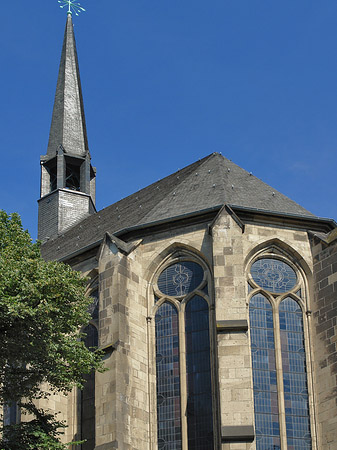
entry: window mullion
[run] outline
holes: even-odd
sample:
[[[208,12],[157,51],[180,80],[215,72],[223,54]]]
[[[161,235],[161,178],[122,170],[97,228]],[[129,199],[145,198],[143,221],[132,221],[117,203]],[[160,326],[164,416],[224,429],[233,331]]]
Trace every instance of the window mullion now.
[[[181,305],[183,306],[179,311],[179,337],[180,359],[180,382],[181,404],[181,413],[182,435],[182,450],[188,450],[188,440],[187,417],[186,411],[187,405],[187,385],[186,362],[186,352],[185,329],[185,305]]]
[[[281,347],[281,341],[279,321],[279,314],[278,307],[279,303],[277,301],[277,307],[275,307],[275,302],[273,305],[274,330],[275,348],[275,359],[276,365],[277,383],[279,414],[280,436],[281,446],[282,450],[287,450],[286,420],[285,415],[284,387],[283,376],[282,358]]]

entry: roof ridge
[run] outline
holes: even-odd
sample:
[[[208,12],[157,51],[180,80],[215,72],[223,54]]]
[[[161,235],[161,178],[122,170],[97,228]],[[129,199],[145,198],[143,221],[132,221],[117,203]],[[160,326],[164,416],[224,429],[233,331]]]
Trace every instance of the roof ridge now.
[[[221,186],[224,194],[223,203],[224,204],[226,203],[225,192],[226,185],[225,180],[226,179],[222,176],[221,175],[220,180]],[[214,155],[218,156],[222,163],[223,163],[226,161],[232,162],[232,161],[222,155],[222,153],[215,153]],[[217,166],[217,169],[219,169],[219,166]],[[222,169],[221,167],[220,171]]]
[[[252,177],[265,187],[265,189],[273,191],[273,195],[280,195],[284,199],[290,202],[294,205],[300,208],[308,213],[308,216],[315,216],[315,214],[303,207],[297,202],[281,192],[280,190],[262,180],[261,178],[255,175],[251,172],[240,166],[232,160],[225,157],[220,153],[219,155],[224,165],[227,162],[240,172],[244,172],[250,177]],[[227,186],[225,177],[221,177],[221,181],[225,192]],[[226,169],[230,172],[230,167]],[[227,199],[225,199],[224,202],[227,203]],[[236,187],[232,184],[232,188]]]
[[[144,227],[152,223],[157,223],[207,210],[227,204],[245,211],[257,211],[287,216],[291,215],[300,218],[316,218],[311,213],[283,194],[221,154],[217,153],[211,153],[205,157],[135,192],[89,216],[62,235],[55,239],[51,240],[43,245],[45,255],[62,257],[69,253],[70,248],[75,249],[87,246],[99,240],[103,233],[107,231],[112,234],[119,230],[133,229],[135,227]]]

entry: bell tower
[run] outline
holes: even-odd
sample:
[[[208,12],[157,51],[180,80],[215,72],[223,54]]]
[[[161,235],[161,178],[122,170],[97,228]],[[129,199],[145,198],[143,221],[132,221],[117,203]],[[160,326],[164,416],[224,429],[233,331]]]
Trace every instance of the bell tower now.
[[[39,203],[38,228],[38,239],[45,241],[62,233],[89,215],[95,213],[95,186],[96,170],[91,164],[91,159],[88,144],[78,60],[71,12],[68,12],[60,64],[53,111],[47,154],[40,157],[41,171],[41,186]]]

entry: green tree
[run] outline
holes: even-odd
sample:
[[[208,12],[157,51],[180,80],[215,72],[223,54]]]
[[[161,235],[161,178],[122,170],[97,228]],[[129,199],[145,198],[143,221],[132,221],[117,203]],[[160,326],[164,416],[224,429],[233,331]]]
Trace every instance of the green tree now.
[[[81,339],[80,330],[89,320],[88,308],[91,300],[85,296],[86,280],[66,264],[43,260],[40,253],[40,243],[33,243],[28,232],[23,230],[19,215],[0,211],[0,404],[2,406],[18,402],[22,408],[35,415],[35,419],[28,423],[19,424],[11,429],[4,427],[3,432],[3,439],[0,443],[1,450],[37,450],[44,449],[53,450],[65,448],[59,441],[59,428],[62,424],[49,414],[34,407],[34,400],[48,396],[55,392],[68,393],[75,385],[82,387],[83,376],[94,370],[102,370],[102,366],[100,354],[88,350]],[[49,384],[50,389],[47,393],[40,388],[45,381]]]

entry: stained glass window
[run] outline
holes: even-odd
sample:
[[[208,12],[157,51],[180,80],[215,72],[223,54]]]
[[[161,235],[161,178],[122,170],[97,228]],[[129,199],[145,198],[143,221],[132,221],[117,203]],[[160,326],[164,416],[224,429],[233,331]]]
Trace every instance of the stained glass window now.
[[[174,264],[166,268],[160,275],[158,279],[158,288],[163,294],[171,296],[181,296],[190,293],[200,285],[203,279],[204,272],[201,266],[194,262],[187,261]]]
[[[212,400],[211,362],[209,323],[208,285],[208,281],[204,276],[204,270],[198,263],[190,261],[183,261],[171,265],[162,271],[157,282],[159,290],[163,295],[157,292],[155,296],[155,303],[163,301],[164,296],[178,297],[182,307],[178,309],[170,302],[164,301],[158,309],[155,318],[156,350],[157,410],[158,450],[181,450],[183,441],[188,440],[188,450],[209,450],[214,448]],[[182,396],[186,401],[181,399],[181,374],[186,372],[186,395]],[[182,417],[187,418],[187,430],[181,426]],[[183,305],[187,294],[191,295],[184,309]],[[178,332],[180,323],[180,330],[184,330],[184,336]],[[185,346],[182,354],[179,345]]]
[[[182,449],[181,428],[180,385],[179,349],[178,318],[177,309],[171,304],[165,301],[158,310],[155,319],[156,323],[155,327],[156,333],[156,362],[157,384],[157,419],[158,441],[158,449],[162,450],[178,450]]]
[[[187,304],[185,314],[186,361],[188,398],[187,407],[188,437],[188,450],[210,450],[213,446],[213,424],[212,407],[211,384],[210,349],[209,326],[209,315],[207,302],[201,296],[194,296]]]
[[[277,380],[275,358],[273,311],[270,302],[262,294],[258,294],[252,297],[249,308],[253,377],[255,418],[256,438],[256,450],[280,449],[279,408],[278,407]]]
[[[279,411],[285,419],[287,450],[311,450],[311,440],[308,389],[302,309],[297,301],[289,297],[282,300],[279,307],[279,318],[278,323],[274,323],[272,306],[266,294],[260,293],[251,298],[250,307],[251,347],[252,355],[256,433],[257,450],[280,449],[279,421]],[[265,258],[255,261],[251,268],[251,274],[254,281],[262,288],[277,294],[286,294],[295,288],[298,282],[297,274],[289,265],[280,260],[269,258]],[[275,347],[275,339],[274,332],[281,341],[280,357],[277,361],[282,361],[282,367],[278,367],[276,372]],[[283,385],[284,407],[280,410],[277,394],[283,378]],[[302,298],[303,292],[297,286],[296,295]],[[270,299],[278,303],[278,300]],[[272,431],[274,435],[271,439]]]
[[[288,450],[311,450],[311,444],[308,393],[306,367],[302,310],[296,301],[288,297],[281,302],[279,310],[282,360],[283,368],[284,393]]]
[[[93,371],[83,376],[85,381],[83,389],[81,392],[81,439],[85,440],[81,447],[82,450],[92,450],[95,446],[95,404],[95,371]],[[94,325],[90,324],[84,329],[85,336],[84,340],[86,347],[93,351],[98,347],[98,333],[97,329]]]
[[[254,281],[262,288],[274,293],[284,293],[289,291],[294,288],[297,283],[297,277],[295,271],[287,264],[280,260],[269,258],[263,258],[265,259],[260,259],[254,262],[251,268],[251,274]]]
[[[81,446],[81,450],[90,450],[94,449],[95,445],[96,413],[95,415],[95,370],[84,376],[85,383],[80,395],[81,395],[81,439],[86,440]],[[98,345],[98,330],[93,324],[89,324],[83,331],[85,333],[84,342],[87,348],[94,352]],[[97,320],[99,313],[99,297],[98,288],[96,288],[90,295],[92,302],[88,310],[93,320]]]
[[[302,296],[302,292],[300,288],[296,293],[297,296],[301,298]]]

